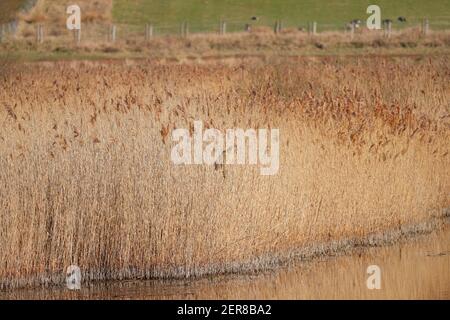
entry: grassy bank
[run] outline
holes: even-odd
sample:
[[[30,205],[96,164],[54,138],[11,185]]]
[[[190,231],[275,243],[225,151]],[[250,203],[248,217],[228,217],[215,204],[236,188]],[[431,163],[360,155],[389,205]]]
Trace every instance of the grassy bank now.
[[[204,60],[219,59],[227,59],[243,57],[257,57],[264,59],[271,57],[324,56],[354,55],[369,56],[392,55],[396,56],[427,55],[450,55],[450,33],[446,31],[432,31],[425,38],[418,29],[410,29],[393,33],[389,39],[383,36],[383,32],[357,32],[352,38],[348,33],[340,32],[329,32],[321,33],[313,37],[304,32],[296,31],[287,31],[277,36],[268,28],[260,28],[248,33],[234,33],[223,36],[203,34],[193,35],[188,38],[183,38],[175,36],[156,37],[149,41],[145,41],[142,34],[134,34],[127,38],[120,38],[114,43],[107,41],[107,37],[90,36],[86,35],[79,45],[74,44],[71,34],[54,36],[48,36],[43,44],[38,44],[31,38],[21,38],[0,44],[0,58],[18,59],[26,61],[69,59],[96,59],[109,58],[152,59],[179,62],[200,62]]]
[[[195,30],[206,31],[216,28],[220,20],[226,20],[230,22],[229,26],[242,29],[244,23],[252,23],[256,25],[273,25],[275,21],[281,19],[286,26],[293,27],[306,26],[307,21],[316,21],[326,29],[342,30],[345,23],[355,19],[365,20],[367,16],[366,10],[369,5],[376,4],[380,6],[383,18],[389,18],[394,20],[401,16],[407,17],[410,23],[417,23],[422,19],[426,17],[435,22],[450,19],[449,4],[447,0],[440,0],[427,2],[415,0],[406,0],[394,1],[382,0],[372,1],[364,0],[360,1],[348,0],[337,1],[315,0],[298,1],[294,0],[181,0],[168,1],[164,0],[140,0],[136,1],[117,0],[113,1],[113,17],[115,22],[127,24],[144,24],[150,22],[163,26],[171,27],[177,29],[182,21],[189,21]],[[258,21],[249,20],[254,16],[258,17]]]

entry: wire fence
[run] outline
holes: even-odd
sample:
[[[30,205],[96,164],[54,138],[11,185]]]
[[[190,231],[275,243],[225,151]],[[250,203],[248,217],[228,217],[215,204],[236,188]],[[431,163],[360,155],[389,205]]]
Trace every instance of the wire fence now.
[[[364,22],[350,22],[338,24],[313,21],[306,21],[298,24],[286,23],[282,20],[268,21],[249,21],[225,20],[214,23],[193,23],[186,21],[176,24],[156,24],[150,23],[143,25],[104,24],[84,23],[81,30],[72,32],[68,30],[63,26],[57,26],[44,23],[25,24],[18,36],[18,28],[19,24],[16,20],[0,25],[0,42],[13,41],[23,39],[35,39],[39,44],[48,39],[55,40],[80,42],[85,41],[103,41],[112,42],[123,39],[136,41],[141,40],[149,40],[154,37],[177,36],[187,37],[198,34],[224,34],[236,32],[250,32],[256,29],[270,30],[277,34],[287,30],[307,32],[309,34],[315,34],[334,31],[345,31],[352,34],[365,28]],[[398,21],[384,20],[382,28],[387,36],[396,31],[411,28],[419,29],[425,35],[432,30],[450,30],[450,17],[442,16],[435,19],[408,19],[408,21]]]

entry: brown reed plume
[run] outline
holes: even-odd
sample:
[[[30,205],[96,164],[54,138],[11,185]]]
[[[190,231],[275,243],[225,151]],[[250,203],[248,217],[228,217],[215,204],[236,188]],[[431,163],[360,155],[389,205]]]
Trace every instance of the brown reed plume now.
[[[194,276],[212,273],[262,269],[287,259],[303,248],[309,252],[326,252],[327,244],[343,240],[364,238],[373,234],[420,224],[443,216],[443,209],[450,206],[450,122],[449,64],[444,56],[436,59],[394,58],[303,58],[293,62],[273,61],[249,64],[165,65],[143,62],[138,64],[78,62],[15,66],[14,70],[0,77],[0,218],[0,284],[5,287],[57,283],[68,264],[79,264],[86,280]],[[215,128],[280,128],[280,172],[274,176],[263,176],[252,166],[226,166],[226,174],[213,166],[174,166],[170,159],[171,144],[170,131],[175,128],[191,128],[195,119]]]

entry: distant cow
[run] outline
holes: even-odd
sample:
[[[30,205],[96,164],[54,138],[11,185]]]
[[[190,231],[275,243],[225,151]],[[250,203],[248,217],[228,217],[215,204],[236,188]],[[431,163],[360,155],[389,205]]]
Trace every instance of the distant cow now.
[[[361,24],[361,20],[357,19],[354,19],[352,20],[348,23],[346,25],[346,30],[349,31],[353,29],[353,30],[359,28]]]
[[[361,24],[362,23],[360,19],[353,19],[350,23],[354,25],[355,28],[359,28]]]
[[[397,20],[400,22],[406,22],[407,21],[405,17],[401,16],[400,17],[399,16]]]

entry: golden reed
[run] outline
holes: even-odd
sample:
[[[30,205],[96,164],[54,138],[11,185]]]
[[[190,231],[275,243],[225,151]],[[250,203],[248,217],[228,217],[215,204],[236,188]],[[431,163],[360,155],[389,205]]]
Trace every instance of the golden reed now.
[[[86,280],[163,277],[180,277],[245,270],[258,270],[287,259],[303,247],[313,252],[337,241],[366,238],[372,235],[422,224],[444,215],[443,209],[450,207],[450,113],[449,64],[446,56],[432,58],[303,58],[293,61],[261,63],[240,61],[199,65],[160,65],[142,61],[132,64],[80,62],[9,66],[0,76],[0,283],[3,288],[61,282],[66,266],[73,264],[79,265]],[[280,128],[280,170],[276,176],[261,176],[255,166],[174,166],[170,159],[172,129],[189,127],[198,119],[210,128]]]

